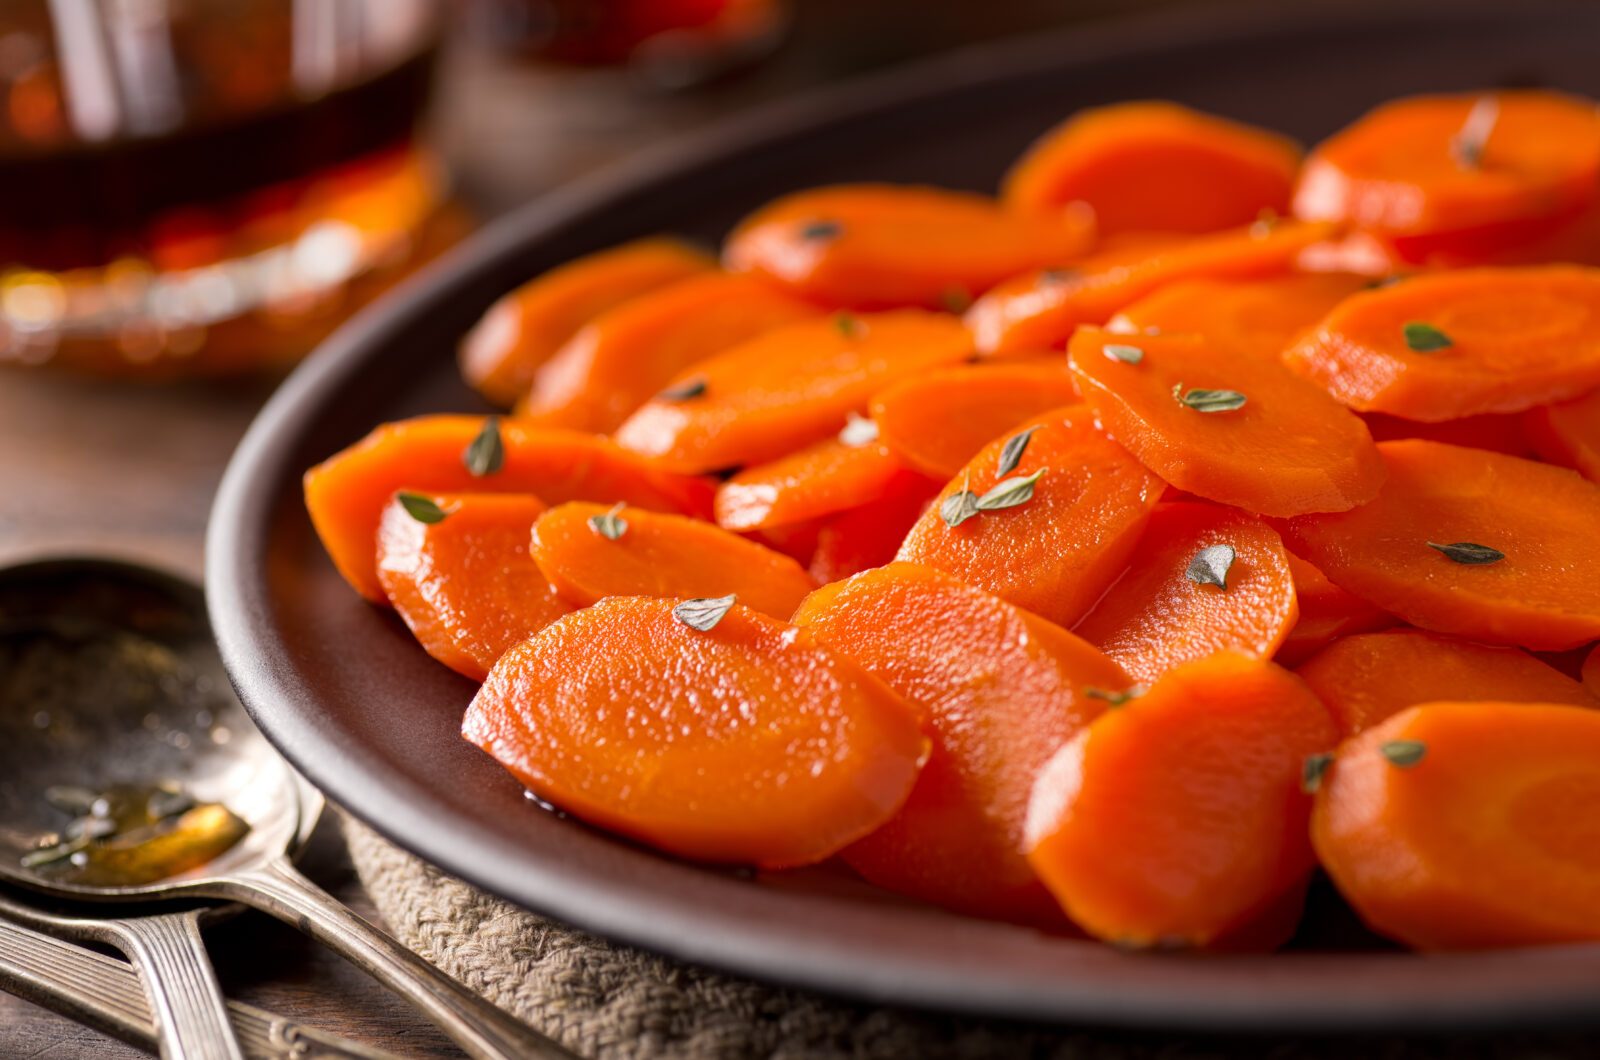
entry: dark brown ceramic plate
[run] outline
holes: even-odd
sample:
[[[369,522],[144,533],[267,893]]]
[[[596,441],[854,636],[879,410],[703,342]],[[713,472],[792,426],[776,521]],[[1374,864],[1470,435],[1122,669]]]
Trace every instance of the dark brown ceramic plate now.
[[[714,242],[739,216],[778,193],[827,181],[877,179],[987,189],[1030,139],[1074,108],[1127,98],[1168,97],[1315,141],[1386,98],[1414,92],[1540,83],[1600,95],[1600,5],[1521,3],[1235,8],[1054,35],[960,54],[761,112],[529,205],[351,322],[294,374],[261,414],[231,462],[209,526],[208,591],[225,661],[244,701],[268,737],[337,802],[413,852],[497,894],[601,934],[723,969],[867,1000],[1024,1019],[1212,1029],[1416,1029],[1595,1021],[1600,947],[1422,957],[1375,948],[1372,940],[1328,930],[1283,955],[1227,958],[1135,955],[804,881],[759,881],[669,860],[537,808],[496,764],[458,738],[458,721],[474,687],[425,656],[394,617],[363,603],[338,577],[313,535],[301,502],[300,473],[382,421],[421,412],[484,409],[455,376],[455,341],[497,295],[558,262],[642,234],[669,230]]]

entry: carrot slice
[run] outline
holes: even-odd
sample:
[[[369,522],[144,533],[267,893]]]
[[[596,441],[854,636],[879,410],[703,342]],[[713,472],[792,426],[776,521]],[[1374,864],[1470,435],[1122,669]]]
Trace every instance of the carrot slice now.
[[[1374,498],[1383,480],[1383,466],[1365,424],[1318,389],[1272,361],[1225,357],[1206,337],[1185,334],[1127,336],[1085,326],[1069,346],[1069,362],[1082,392],[1107,433],[1172,485],[1197,495],[1271,517],[1344,510]]]
[[[979,353],[986,356],[1063,347],[1080,324],[1104,324],[1113,314],[1166,284],[1196,278],[1253,279],[1286,274],[1300,251],[1328,237],[1333,226],[1289,222],[1253,225],[1152,248],[1120,250],[1084,259],[1073,267],[1038,270],[1003,281],[977,300],[964,316]]]
[[[1592,481],[1600,483],[1600,389],[1576,400],[1529,410],[1524,416],[1523,425],[1537,454],[1545,460],[1575,469]]]
[[[820,589],[802,604],[794,620],[828,645],[858,661],[925,714],[933,750],[910,796],[893,819],[843,852],[846,861],[872,883],[969,914],[1023,922],[1059,922],[1061,913],[1022,855],[1022,831],[1028,796],[1037,770],[1062,744],[1103,710],[1106,702],[1086,693],[1089,688],[1120,692],[1129,682],[1116,664],[1064,629],[939,572],[912,564],[895,563]]]
[[[535,496],[511,494],[434,494],[422,498],[444,517],[428,523],[435,513],[423,508],[419,519],[398,496],[384,507],[377,536],[377,577],[394,608],[429,655],[465,676],[481,682],[505,651],[573,609],[556,594],[529,555],[528,531],[546,508]]]
[[[1010,207],[1034,216],[1053,216],[1072,203],[1090,206],[1100,235],[1136,230],[1202,233],[1254,222],[1263,211],[1286,214],[1300,157],[1299,147],[1283,136],[1165,101],[1136,101],[1083,110],[1046,133],[1011,168],[1002,181],[1002,200]]]
[[[1256,658],[1271,658],[1297,620],[1299,609],[1289,560],[1277,533],[1258,519],[1209,505],[1182,502],[1157,507],[1126,571],[1073,631],[1111,657],[1135,680],[1150,684],[1175,667],[1227,649]]]
[[[648,291],[714,268],[717,263],[708,254],[674,238],[651,238],[632,242],[560,265],[498,299],[462,341],[458,355],[464,379],[492,401],[508,406],[524,393],[533,380],[535,371],[583,326],[606,311]]]
[[[1380,443],[1389,478],[1376,500],[1346,513],[1305,515],[1288,521],[1282,529],[1287,546],[1304,555],[1341,587],[1417,626],[1482,641],[1546,650],[1565,650],[1600,638],[1600,564],[1594,549],[1594,528],[1600,525],[1600,488],[1565,469],[1506,455],[1419,440]],[[1484,547],[1504,554],[1503,560],[1481,551]]]
[[[908,470],[884,445],[873,440],[857,446],[833,437],[773,461],[749,467],[727,479],[717,491],[713,509],[718,524],[731,530],[749,530],[804,522],[856,508],[877,499],[902,479],[924,477]]]
[[[851,660],[815,642],[810,633],[735,604],[705,632],[674,617],[674,601],[650,598],[610,598],[565,617],[506,653],[465,713],[462,736],[488,752],[536,795],[592,823],[684,857],[780,869],[822,860],[889,820],[905,800],[929,748],[913,708]]]
[[[930,187],[877,184],[848,184],[810,189],[779,198],[743,221],[729,238],[723,256],[729,270],[755,272],[781,284],[786,289],[826,306],[866,310],[903,307],[962,308],[970,299],[1005,278],[1028,269],[1067,261],[1084,254],[1093,239],[1093,227],[1086,221],[1069,215],[1045,221],[1016,216],[985,196]]]
[[[484,416],[432,415],[381,425],[361,440],[305,472],[305,501],[315,529],[338,570],[361,595],[378,604],[387,600],[374,563],[374,545],[382,511],[396,489],[430,492],[484,492],[533,493],[549,504],[582,499],[609,503],[619,501],[654,510],[709,514],[713,487],[705,481],[662,472],[601,437],[573,432],[532,428],[510,420],[496,423],[504,461],[498,470],[479,476],[467,469],[465,449],[487,432]]]
[[[1347,637],[1334,642],[1295,671],[1328,707],[1343,738],[1355,735],[1416,704],[1436,700],[1552,703],[1600,707],[1579,682],[1519,649],[1484,645],[1422,630],[1399,629]]]
[[[878,438],[912,469],[939,479],[950,479],[988,442],[1041,413],[1079,401],[1078,393],[1064,360],[1057,355],[1045,360],[963,366],[932,371],[898,382],[872,399],[871,416],[878,426]]]
[[[1365,413],[1361,416],[1376,442],[1416,438],[1471,448],[1483,449],[1515,456],[1532,456],[1536,450],[1523,414],[1485,414],[1431,423],[1408,420],[1379,413]]]
[[[1317,567],[1291,552],[1286,553],[1299,607],[1299,618],[1273,658],[1278,664],[1292,668],[1300,665],[1321,649],[1341,637],[1380,630],[1398,624],[1395,618],[1336,585]]]
[[[1372,928],[1417,949],[1442,950],[1600,940],[1600,712],[1563,705],[1498,702],[1442,702],[1419,705],[1394,716],[1345,744],[1320,782],[1311,833],[1319,858],[1341,893]]]
[[[606,433],[614,429],[679,374],[698,363],[775,328],[818,315],[818,310],[751,277],[714,273],[686,279],[634,299],[596,317],[567,341],[539,368],[516,412],[543,425]]]
[[[1514,269],[1478,269],[1418,276],[1349,297],[1285,354],[1285,363],[1354,409],[1389,413],[1416,421],[1435,422],[1486,413],[1509,413],[1577,396],[1600,385],[1600,269],[1561,265]]]
[[[1081,405],[1046,413],[985,447],[914,524],[896,558],[941,569],[1066,628],[1081,618],[1123,570],[1166,486],[1099,430],[1089,409]],[[1026,437],[1026,447],[1013,468],[1001,465],[1007,449]],[[987,495],[991,507],[971,513]],[[1029,492],[1020,483],[1038,472]],[[993,492],[1000,483],[1011,483],[998,497]]]
[[[824,520],[817,535],[815,548],[809,563],[809,572],[819,583],[826,584],[892,562],[908,533],[940,491],[940,484],[919,475],[907,475],[889,485],[882,496],[871,502]]]
[[[734,593],[743,605],[785,621],[816,584],[794,559],[698,519],[615,506],[573,502],[550,509],[532,527],[531,557],[557,593],[572,606],[584,607],[610,596],[719,597]]]
[[[1600,645],[1597,645],[1586,657],[1582,665],[1581,676],[1584,687],[1593,696],[1600,700]]]
[[[1226,651],[1172,670],[1143,695],[1104,713],[1057,753],[1041,771],[1029,804],[1026,827],[1029,862],[1075,922],[1097,937],[1136,947],[1207,946],[1257,919],[1304,885],[1314,863],[1306,832],[1312,801],[1300,791],[1303,760],[1334,745],[1335,731],[1325,709],[1293,675],[1271,663]]]
[[[956,317],[913,310],[836,317],[779,328],[698,365],[634,413],[616,432],[617,443],[670,470],[694,473],[745,466],[772,460],[841,431],[849,412],[864,411],[872,395],[895,381],[931,368],[961,362],[970,352],[970,338]]]
[[[1366,278],[1343,273],[1295,275],[1254,281],[1193,280],[1167,285],[1121,310],[1106,325],[1106,331],[1135,335],[1153,328],[1158,332],[1187,332],[1201,334],[1222,349],[1234,354],[1275,361],[1300,337],[1315,326],[1343,299],[1367,286]]]
[[[1314,149],[1305,161],[1294,196],[1294,213],[1302,219],[1349,222],[1383,239],[1406,261],[1448,264],[1480,263],[1515,254],[1574,221],[1595,199],[1600,180],[1600,117],[1592,102],[1545,91],[1499,91],[1487,94],[1419,96],[1382,105]]]

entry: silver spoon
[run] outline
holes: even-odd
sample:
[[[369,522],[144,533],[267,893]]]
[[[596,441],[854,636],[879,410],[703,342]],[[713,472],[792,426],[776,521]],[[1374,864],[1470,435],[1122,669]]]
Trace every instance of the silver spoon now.
[[[473,994],[333,899],[297,871],[288,860],[303,818],[303,794],[292,771],[251,725],[227,686],[198,589],[150,570],[102,561],[71,559],[0,570],[0,824],[0,879],[66,900],[118,903],[204,899],[243,903],[277,916],[344,955],[414,1005],[476,1060],[575,1056]],[[152,829],[168,828],[159,858],[139,842],[137,854],[112,850],[146,836],[139,823],[171,809]],[[80,808],[75,830],[105,832],[112,826],[80,822],[112,818],[118,830],[86,841],[63,831]],[[87,793],[118,805],[73,805]],[[146,812],[124,812],[144,796]],[[6,681],[7,667],[29,681]]]

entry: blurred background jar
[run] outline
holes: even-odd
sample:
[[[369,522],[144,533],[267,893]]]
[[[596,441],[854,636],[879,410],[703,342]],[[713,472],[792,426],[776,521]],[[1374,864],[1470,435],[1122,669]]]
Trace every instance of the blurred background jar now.
[[[416,132],[433,83],[442,12],[434,0],[3,0],[0,4],[0,362],[60,364],[104,374],[207,375],[277,367],[303,355],[328,329],[446,237],[436,231],[447,186],[444,169]]]

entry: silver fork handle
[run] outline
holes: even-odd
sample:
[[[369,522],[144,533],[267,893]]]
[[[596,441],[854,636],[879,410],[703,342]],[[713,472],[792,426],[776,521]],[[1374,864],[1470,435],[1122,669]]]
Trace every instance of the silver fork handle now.
[[[283,919],[343,955],[416,1007],[475,1060],[579,1060],[577,1055],[518,1021],[464,987],[348,909],[282,859],[207,884],[207,895],[249,905]]]
[[[130,1044],[149,1049],[156,1049],[159,1035],[141,983],[132,966],[43,933],[0,920],[0,988]],[[401,1060],[393,1053],[347,1041],[240,1002],[230,1001],[227,1006],[235,1032],[249,1060]]]
[[[122,918],[71,918],[36,925],[44,929],[60,931],[71,937],[101,942],[123,951],[140,975],[158,1033],[160,1055],[166,1060],[245,1060],[227,1016],[226,1001],[218,984],[198,928],[199,910]],[[11,914],[24,923],[30,922],[25,910]]]

